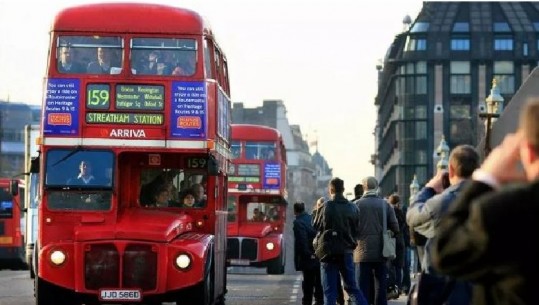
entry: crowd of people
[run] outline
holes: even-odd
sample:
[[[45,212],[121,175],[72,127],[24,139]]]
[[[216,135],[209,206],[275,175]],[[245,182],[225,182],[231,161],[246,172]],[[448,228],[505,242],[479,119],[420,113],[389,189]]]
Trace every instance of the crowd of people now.
[[[539,183],[539,99],[533,99],[522,108],[518,131],[506,136],[503,142],[490,153],[481,164],[479,155],[474,147],[467,145],[458,145],[451,150],[447,169],[440,169],[411,200],[407,210],[402,208],[399,194],[394,194],[382,199],[375,177],[366,177],[354,188],[355,198],[349,202],[344,196],[344,181],[334,177],[329,184],[330,200],[319,199],[310,215],[302,202],[294,203],[294,261],[296,269],[303,274],[302,305],[342,305],[346,303],[342,295],[345,290],[349,304],[370,305],[386,305],[390,299],[405,295],[409,305],[498,305],[534,304],[533,276],[537,273],[537,247],[510,246],[512,242],[520,241],[519,235],[523,232],[533,232],[534,220],[538,218]],[[395,257],[383,255],[383,233],[386,229],[392,232],[396,243]],[[419,259],[418,278],[411,286],[410,254],[412,248]]]

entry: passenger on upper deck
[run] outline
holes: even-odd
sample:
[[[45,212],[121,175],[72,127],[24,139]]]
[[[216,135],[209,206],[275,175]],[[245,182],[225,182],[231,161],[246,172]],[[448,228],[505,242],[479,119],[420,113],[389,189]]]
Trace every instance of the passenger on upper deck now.
[[[159,75],[170,75],[171,73],[171,69],[170,65],[164,62],[160,52],[155,50],[154,50],[149,53],[148,57],[148,61],[146,65],[142,68],[142,73],[140,74]]]
[[[85,70],[82,65],[75,61],[74,56],[74,51],[71,47],[67,46],[63,46],[58,49],[59,54],[58,56],[59,60],[58,65],[58,71],[61,73],[68,73],[72,74],[79,73],[84,73]]]
[[[191,51],[189,52],[185,52],[178,61],[175,65],[171,75],[174,75],[189,76],[194,74],[196,69],[196,53]]]
[[[90,62],[87,67],[87,73],[98,74],[109,74],[110,72],[111,64],[111,60],[112,54],[110,49],[106,48],[98,47],[97,50],[97,60],[95,61]]]

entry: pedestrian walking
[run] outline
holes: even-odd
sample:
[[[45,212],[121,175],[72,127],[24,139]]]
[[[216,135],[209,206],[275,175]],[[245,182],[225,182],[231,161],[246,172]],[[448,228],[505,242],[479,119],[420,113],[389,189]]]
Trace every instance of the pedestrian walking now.
[[[501,144],[490,153],[478,170],[473,173],[472,180],[457,197],[447,214],[443,216],[438,227],[437,238],[432,248],[433,266],[443,273],[461,279],[466,279],[474,282],[473,305],[490,305],[537,304],[537,289],[535,283],[539,270],[538,266],[539,248],[533,245],[536,241],[537,221],[539,216],[539,98],[536,97],[523,106],[517,132],[506,136]],[[525,239],[524,233],[531,234],[529,239]]]
[[[354,253],[354,261],[359,264],[359,285],[362,291],[371,304],[382,305],[387,305],[387,280],[388,272],[386,263],[387,259],[382,255],[383,241],[382,237],[384,224],[383,214],[387,215],[386,216],[387,229],[392,231],[395,235],[399,233],[398,223],[393,209],[387,201],[378,195],[378,181],[373,177],[367,177],[362,180],[364,193],[361,199],[356,202],[360,212],[360,218],[358,230],[358,245]],[[372,283],[374,283],[374,293],[371,293],[372,287]]]
[[[407,238],[408,227],[407,226],[405,216],[400,207],[400,196],[396,193],[389,196],[387,201],[390,203],[394,210],[399,228],[399,233],[395,236],[396,240],[396,258],[392,260],[388,260],[388,271],[389,275],[388,288],[388,299],[396,299],[400,296],[403,286],[403,271],[405,256],[405,233]]]
[[[337,297],[337,283],[342,278],[344,289],[347,293],[351,301],[358,305],[369,305],[358,286],[355,276],[352,258],[353,251],[357,244],[358,234],[357,229],[359,225],[359,210],[344,197],[344,181],[336,177],[329,181],[329,193],[332,198],[322,205],[322,200],[318,201],[317,208],[314,213],[314,227],[318,232],[315,241],[315,252],[321,263],[321,274],[325,305],[335,305]]]
[[[295,269],[302,272],[303,277],[302,286],[303,297],[302,300],[302,305],[312,305],[313,297],[315,301],[315,305],[324,305],[323,292],[321,284],[320,269],[320,265],[314,253],[313,242],[317,232],[312,225],[312,216],[305,211],[305,204],[302,202],[295,202],[293,207],[295,218],[293,222],[294,242],[294,259]]]

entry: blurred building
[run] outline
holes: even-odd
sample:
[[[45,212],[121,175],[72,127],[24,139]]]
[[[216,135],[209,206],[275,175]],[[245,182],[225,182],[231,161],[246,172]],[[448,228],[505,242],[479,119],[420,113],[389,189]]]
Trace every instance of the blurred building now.
[[[22,103],[10,102],[0,100],[0,177],[12,177],[24,172],[24,126],[28,124],[40,124],[40,107],[35,105],[30,105]]]
[[[287,184],[288,196],[288,200],[291,204],[296,201],[304,201],[308,207],[316,200],[317,196],[321,191],[318,188],[319,171],[317,171],[317,166],[313,161],[313,157],[310,152],[308,143],[303,137],[300,126],[298,125],[290,125],[287,116],[286,108],[282,100],[264,100],[262,106],[253,108],[245,108],[243,103],[234,103],[232,111],[232,122],[237,124],[242,123],[263,125],[278,129],[282,134],[287,153],[288,171]],[[327,183],[324,187],[324,191],[327,192]],[[323,176],[328,175],[324,171]]]
[[[403,19],[404,31],[396,35],[383,60],[378,66],[378,91],[375,102],[379,112],[375,132],[377,149],[372,158],[383,196],[397,191],[403,198],[409,198],[409,186],[415,173],[421,186],[433,175],[438,158],[435,151],[443,135],[451,149],[460,144],[469,144],[476,146],[484,136],[485,126],[478,114],[486,109],[484,103],[495,77],[501,94],[507,104],[519,87],[537,64],[539,57],[539,3],[533,2],[430,2],[426,1],[415,21],[407,16]]]

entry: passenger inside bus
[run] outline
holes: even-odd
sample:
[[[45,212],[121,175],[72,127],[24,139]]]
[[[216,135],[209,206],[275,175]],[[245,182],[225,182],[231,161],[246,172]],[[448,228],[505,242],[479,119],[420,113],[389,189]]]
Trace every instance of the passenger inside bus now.
[[[178,58],[174,66],[172,73],[172,75],[190,76],[194,74],[196,69],[196,52],[192,51],[183,51],[177,54],[176,54]]]
[[[250,220],[257,222],[263,222],[265,218],[265,216],[263,212],[261,212],[259,208],[254,208],[253,213],[252,219]]]
[[[67,184],[72,185],[86,185],[98,183],[97,182],[92,172],[92,167],[90,162],[86,160],[82,160],[79,165],[79,173],[76,177],[70,178],[67,182]]]
[[[192,186],[192,189],[195,195],[195,206],[198,207],[202,207],[206,206],[206,198],[204,186],[200,183],[197,183]]]
[[[272,208],[268,209],[267,214],[265,220],[271,222],[276,221],[279,219],[279,215],[277,210],[276,207],[270,207]]]
[[[98,74],[109,74],[111,68],[112,50],[108,48],[97,47],[97,59],[89,63],[87,67],[87,73]]]
[[[180,198],[180,207],[187,208],[193,208],[198,207],[195,203],[195,196],[196,196],[194,191],[190,189],[187,189],[181,193]]]
[[[148,60],[146,64],[142,69],[142,74],[157,75],[171,75],[171,68],[169,64],[164,62],[164,60],[161,55],[160,51],[152,50],[148,56]]]
[[[58,58],[59,58],[58,67],[58,71],[61,73],[75,74],[78,73],[84,73],[85,71],[84,67],[76,61],[75,56],[75,50],[68,46],[63,46],[58,49],[59,53]]]
[[[170,198],[169,192],[167,188],[163,187],[158,190],[154,196],[154,202],[149,206],[160,207],[168,207]]]

